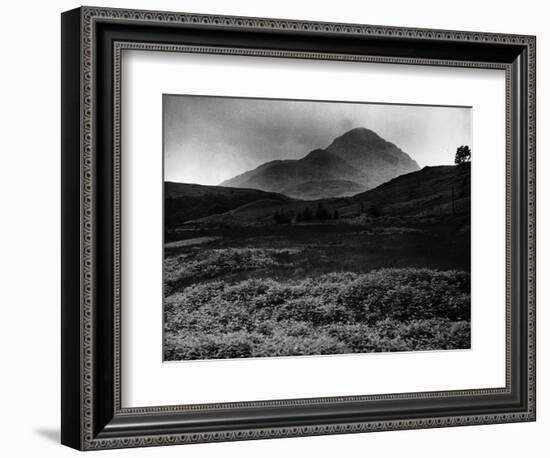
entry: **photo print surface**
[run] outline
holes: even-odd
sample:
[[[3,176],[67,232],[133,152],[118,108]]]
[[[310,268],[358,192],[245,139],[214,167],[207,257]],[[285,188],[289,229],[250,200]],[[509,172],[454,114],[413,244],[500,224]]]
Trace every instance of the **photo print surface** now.
[[[472,141],[472,107],[385,104],[182,95],[163,95],[164,212],[163,309],[164,334],[163,361],[171,361],[465,349],[470,349],[470,217]]]

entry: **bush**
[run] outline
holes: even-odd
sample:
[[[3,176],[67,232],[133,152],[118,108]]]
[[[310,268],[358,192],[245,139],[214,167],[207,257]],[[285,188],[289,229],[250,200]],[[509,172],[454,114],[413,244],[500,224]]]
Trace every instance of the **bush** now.
[[[166,258],[164,262],[164,283],[166,294],[171,294],[178,289],[179,285],[191,280],[210,279],[230,273],[265,269],[278,266],[289,265],[301,251],[296,249],[231,248],[205,250],[201,248],[196,248],[186,253]]]
[[[387,317],[403,320],[443,317],[453,320],[469,319],[470,307],[469,293],[470,285],[468,274],[456,271],[440,272],[427,269],[382,269],[358,277],[355,281],[343,287],[339,299],[355,312],[357,319],[362,319],[372,323]]]
[[[170,360],[195,359],[215,359],[238,358],[248,357],[252,356],[252,351],[254,344],[249,333],[243,332],[236,332],[234,333],[219,334],[211,335],[185,334],[169,336],[165,343],[165,359]]]

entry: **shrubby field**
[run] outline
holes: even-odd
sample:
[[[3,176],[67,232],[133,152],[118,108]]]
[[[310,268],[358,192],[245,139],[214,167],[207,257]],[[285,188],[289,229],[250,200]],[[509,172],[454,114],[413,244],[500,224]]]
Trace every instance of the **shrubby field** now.
[[[296,249],[266,249],[254,248],[250,249],[234,248],[223,248],[207,250],[196,249],[190,252],[167,258],[164,264],[164,279],[166,292],[168,293],[187,283],[218,277],[223,275],[228,276],[239,272],[258,271],[264,271],[269,268],[288,265],[291,256],[301,251]]]
[[[464,239],[448,239],[448,228],[440,227],[427,237],[421,228],[396,231],[356,228],[347,233],[322,227],[310,228],[302,232],[294,226],[292,234],[268,233],[217,234],[205,243],[166,250],[165,264],[165,298],[164,311],[165,331],[164,360],[180,360],[401,351],[459,349],[470,348],[470,275],[466,271],[449,268],[454,265],[469,267],[469,256],[461,251],[469,234],[463,234]]]

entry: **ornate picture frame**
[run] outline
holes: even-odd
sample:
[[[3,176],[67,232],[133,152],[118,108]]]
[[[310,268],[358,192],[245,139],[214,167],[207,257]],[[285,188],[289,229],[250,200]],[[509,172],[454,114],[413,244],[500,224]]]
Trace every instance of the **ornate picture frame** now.
[[[535,113],[535,37],[528,36],[255,18],[84,7],[62,13],[62,444],[84,450],[409,429],[529,421],[535,421]],[[121,195],[120,129],[121,125],[121,53],[125,50],[163,51],[236,56],[290,57],[303,59],[498,69],[506,72],[506,248],[506,342],[506,387],[476,389],[364,395],[125,408],[121,402]]]

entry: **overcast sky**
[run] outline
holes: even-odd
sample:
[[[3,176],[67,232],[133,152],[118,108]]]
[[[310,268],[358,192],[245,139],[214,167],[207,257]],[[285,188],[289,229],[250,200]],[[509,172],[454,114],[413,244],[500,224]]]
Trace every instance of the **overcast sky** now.
[[[354,128],[364,127],[372,130],[385,139],[395,144],[417,161],[420,166],[452,164],[457,147],[466,144],[472,147],[471,108],[329,102],[293,101],[261,99],[174,95],[165,95],[163,103],[165,180],[210,185],[214,185],[269,161],[277,159],[299,159],[314,149],[327,147],[334,138]]]

